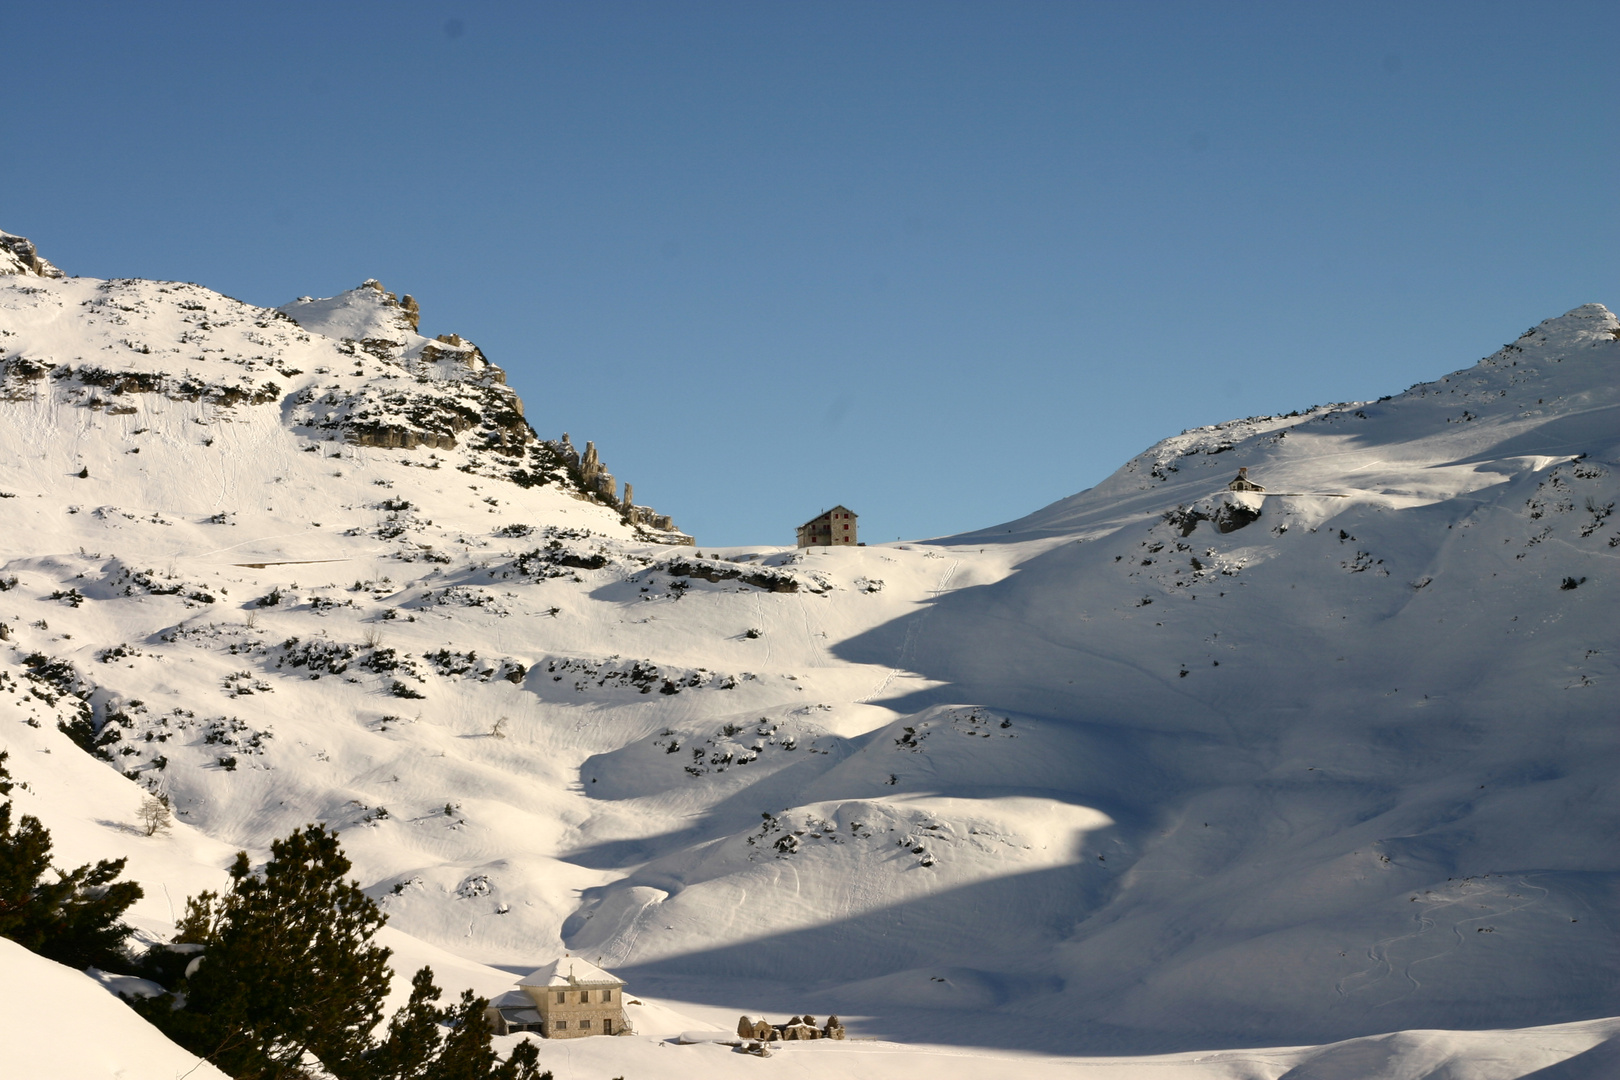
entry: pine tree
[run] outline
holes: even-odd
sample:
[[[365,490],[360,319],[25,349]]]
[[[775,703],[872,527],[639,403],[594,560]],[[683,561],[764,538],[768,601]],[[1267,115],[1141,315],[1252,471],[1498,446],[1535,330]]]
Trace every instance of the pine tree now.
[[[138,883],[117,881],[127,860],[104,860],[69,871],[53,870],[58,880],[50,883],[41,879],[50,868],[51,836],[37,818],[24,814],[12,829],[12,804],[9,799],[0,806],[0,936],[8,937],[33,951],[73,967],[122,967],[127,958],[123,945],[131,930],[120,920],[124,912],[144,894]],[[4,763],[9,753],[0,750],[0,795],[9,795],[14,787]]]
[[[298,1080],[322,1069],[338,1080],[551,1080],[538,1069],[538,1051],[526,1041],[502,1064],[491,1047],[492,1033],[484,1014],[489,1002],[466,991],[457,1006],[444,1009],[430,967],[416,972],[409,1001],[391,1018],[383,1043],[371,1039],[392,974],[386,963],[390,951],[371,942],[386,917],[354,882],[343,880],[351,865],[337,844],[337,833],[313,824],[272,845],[272,856],[260,873],[252,872],[246,853],[239,853],[230,871],[232,886],[224,896],[207,891],[189,900],[174,941],[205,947],[190,975],[172,978],[184,956],[156,949],[149,973],[171,979],[177,992],[130,1003],[174,1040],[240,1080]]]
[[[442,993],[432,982],[432,969],[424,967],[414,975],[410,1000],[391,1019],[386,1040],[370,1057],[370,1080],[552,1080],[552,1073],[538,1071],[538,1050],[528,1039],[518,1045],[506,1063],[501,1063],[491,1046],[492,1031],[484,1015],[489,1001],[464,990],[459,1005],[443,1009],[435,1004]]]
[[[508,1072],[502,1080],[554,1080],[551,1071],[540,1072],[538,1061],[538,1047],[533,1041],[525,1039],[514,1048],[504,1067]]]
[[[232,886],[224,896],[206,892],[190,900],[176,939],[206,946],[193,974],[179,981],[185,1008],[173,1009],[177,996],[170,994],[138,1004],[139,1010],[179,1043],[238,1078],[288,1080],[303,1073],[306,1054],[315,1057],[337,1080],[363,1080],[368,1074],[365,1058],[390,980],[387,949],[371,943],[385,917],[355,882],[343,880],[351,865],[341,852],[335,833],[314,824],[272,844],[272,857],[259,874],[252,873],[246,853],[239,853],[230,871]]]
[[[492,1031],[485,1016],[488,1000],[474,995],[471,989],[462,992],[459,1004],[446,1010],[446,1018],[451,1028],[444,1038],[436,1069],[430,1075],[433,1080],[511,1080],[512,1073],[501,1065],[491,1045]]]
[[[441,1042],[441,1025],[445,1011],[434,1004],[439,999],[441,990],[433,984],[431,968],[422,967],[413,978],[411,994],[407,1004],[399,1009],[390,1022],[387,1038],[371,1057],[370,1077],[374,1080],[414,1080],[427,1074],[428,1067],[437,1057]]]

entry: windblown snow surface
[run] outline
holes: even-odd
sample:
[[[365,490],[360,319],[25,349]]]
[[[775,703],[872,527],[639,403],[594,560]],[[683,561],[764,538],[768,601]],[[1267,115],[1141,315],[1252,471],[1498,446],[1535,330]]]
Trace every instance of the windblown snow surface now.
[[[510,392],[474,348],[419,337],[380,287],[265,310],[183,283],[43,277],[0,277],[0,747],[10,751],[17,807],[53,829],[61,864],[125,855],[147,895],[132,914],[146,939],[164,937],[188,894],[221,884],[228,859],[314,820],[339,827],[359,880],[386,910],[399,975],[431,962],[442,985],[499,994],[521,973],[572,950],[628,980],[636,1035],[542,1044],[558,1079],[778,1074],[805,1077],[1048,1076],[1262,1078],[1609,1076],[1617,1066],[1616,687],[1620,472],[1620,321],[1595,303],[1543,323],[1472,367],[1383,400],[1231,422],[1165,439],[1096,487],[1017,521],[961,537],[843,549],[660,547],[548,465]],[[0,1007],[0,1076],[37,1076],[46,1051],[62,1076],[177,1075],[184,1055],[105,994],[115,975],[86,977],[9,947]],[[675,1046],[675,1033],[803,1012],[843,1017],[850,1041],[791,1045],[764,1063],[715,1044]],[[134,815],[147,790],[169,795],[180,824],[148,838]],[[1225,490],[1241,464],[1268,494]]]

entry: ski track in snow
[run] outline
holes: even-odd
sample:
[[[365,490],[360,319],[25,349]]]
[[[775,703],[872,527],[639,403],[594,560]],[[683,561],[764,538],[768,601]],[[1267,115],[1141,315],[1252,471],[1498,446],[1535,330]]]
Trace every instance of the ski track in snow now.
[[[1462,932],[1464,927],[1479,929],[1475,924],[1485,923],[1530,908],[1549,895],[1547,890],[1521,878],[1515,883],[1518,888],[1538,891],[1542,896],[1518,904],[1476,905],[1488,908],[1484,912],[1471,914],[1449,923],[1452,944],[1418,956],[1408,956],[1396,960],[1393,956],[1396,947],[1406,942],[1437,944],[1430,935],[1441,922],[1435,916],[1446,909],[1460,907],[1477,899],[1465,896],[1429,903],[1412,917],[1418,927],[1413,932],[1384,939],[1368,947],[1366,957],[1376,965],[1373,969],[1340,979],[1335,991],[1342,996],[1369,993],[1395,972],[1394,964],[1399,961],[1401,975],[1409,985],[1402,992],[1377,1002],[1376,1008],[1385,1008],[1407,999],[1423,986],[1412,971],[1417,965],[1441,958],[1450,950],[1468,947],[1471,939]]]
[[[930,591],[931,601],[925,603],[918,617],[909,622],[896,661],[897,666],[891,667],[880,682],[865,696],[857,700],[863,703],[870,703],[883,695],[896,677],[912,673],[908,663],[913,659],[916,639],[939,597],[945,593],[960,564],[960,560],[953,559]]]

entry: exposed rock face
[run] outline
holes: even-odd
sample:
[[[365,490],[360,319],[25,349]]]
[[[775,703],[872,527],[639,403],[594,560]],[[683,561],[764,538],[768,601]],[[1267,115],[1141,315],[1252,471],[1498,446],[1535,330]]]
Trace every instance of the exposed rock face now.
[[[424,372],[421,362],[412,363],[400,355],[384,362],[403,370],[391,378],[373,379],[357,388],[330,389],[324,393],[311,386],[294,397],[294,423],[314,429],[340,431],[347,441],[360,445],[403,448],[424,446],[449,450],[458,445],[458,437],[472,437],[476,448],[519,459],[538,441],[523,418],[514,394],[503,385],[464,369],[453,372]],[[347,342],[353,351],[359,343]]]
[[[441,334],[433,342],[422,346],[419,358],[425,362],[433,362],[447,358],[458,360],[471,370],[488,376],[493,382],[504,385],[506,380],[504,370],[489,362],[481,350],[458,334]]]
[[[555,483],[579,497],[614,509],[645,540],[668,544],[694,544],[668,517],[635,505],[629,485],[619,499],[617,482],[589,443],[583,457],[567,442],[541,442],[525,418],[521,400],[506,384],[506,375],[475,344],[454,333],[431,340],[417,333],[421,310],[413,296],[398,297],[373,278],[332,298],[302,297],[275,310],[228,303],[204,289],[171,283],[150,289],[139,282],[100,282],[84,305],[86,318],[121,326],[173,305],[186,325],[182,341],[230,362],[231,367],[205,372],[186,365],[176,372],[137,332],[120,339],[115,355],[97,355],[92,363],[65,363],[52,356],[0,355],[0,401],[29,400],[56,385],[66,401],[113,414],[135,413],[129,395],[155,394],[226,410],[242,405],[280,404],[288,426],[359,446],[405,450],[457,451],[462,471],[531,487]],[[65,278],[26,238],[0,232],[0,275]],[[281,357],[306,346],[317,337],[329,339],[336,355],[308,372]]]
[[[63,278],[66,274],[39,255],[33,243],[21,236],[0,232],[0,275],[22,275],[49,278]]]
[[[240,406],[268,405],[282,401],[284,375],[261,357],[251,361],[236,354],[225,365],[183,365],[180,370],[168,370],[167,358],[138,334],[119,338],[115,346],[93,352],[88,360],[76,356],[71,363],[50,355],[0,355],[0,401],[19,401],[54,395],[61,402],[113,415],[137,413],[137,395],[157,395],[176,402],[205,403],[221,416]],[[161,287],[161,303],[136,281],[96,282],[89,279],[74,279],[86,283],[90,296],[77,304],[86,323],[127,327],[135,319],[161,312],[169,302],[179,309],[190,342],[200,345],[247,323],[263,343],[282,328],[275,327],[273,314],[244,306],[233,318],[194,299],[209,293],[194,286],[170,284]]]
[[[683,558],[677,558],[663,566],[664,571],[674,577],[694,577],[714,583],[729,580],[740,580],[745,584],[771,592],[790,593],[799,592],[799,582],[789,574],[767,567],[752,570],[726,563],[689,561]]]
[[[1225,535],[1243,528],[1259,519],[1262,511],[1262,504],[1259,496],[1246,491],[1236,491],[1225,500],[1217,509],[1214,518],[1217,529]]]
[[[423,446],[438,449],[452,449],[457,445],[453,435],[422,431],[402,426],[382,423],[369,424],[362,422],[345,425],[344,432],[347,441],[356,445],[386,448],[412,449]]]
[[[431,340],[418,335],[419,305],[409,294],[400,300],[373,278],[354,289],[329,299],[302,298],[277,310],[304,328],[339,340],[361,371],[369,360],[380,362],[384,369],[358,389],[305,389],[294,398],[294,422],[307,428],[340,432],[350,444],[388,448],[450,450],[472,439],[471,450],[488,453],[493,474],[529,486],[559,481],[577,488],[580,497],[613,508],[645,539],[666,544],[692,544],[696,541],[677,529],[670,518],[634,504],[629,484],[621,500],[617,481],[601,460],[593,442],[580,455],[565,433],[560,441],[541,442],[525,419],[521,400],[506,385],[505,371],[490,362],[476,345],[457,334],[442,334]]]
[[[402,302],[373,278],[357,288],[329,299],[301,298],[278,311],[308,330],[337,339],[362,371],[369,357],[385,367],[358,392],[333,389],[324,394],[307,389],[295,398],[296,422],[308,427],[339,431],[352,444],[376,447],[454,449],[462,438],[474,438],[474,448],[526,463],[530,483],[542,483],[559,471],[524,419],[520,400],[505,384],[505,372],[489,362],[474,344],[453,333],[430,341],[416,334],[420,306],[408,294]],[[397,385],[407,375],[412,385]]]
[[[614,477],[600,461],[594,443],[588,441],[579,467],[581,476],[582,486],[587,490],[609,501],[615,500],[617,485]]]

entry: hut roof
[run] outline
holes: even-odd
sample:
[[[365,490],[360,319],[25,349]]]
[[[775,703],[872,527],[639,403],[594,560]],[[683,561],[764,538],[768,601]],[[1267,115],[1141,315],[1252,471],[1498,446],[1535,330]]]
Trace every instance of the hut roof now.
[[[606,971],[580,958],[564,957],[531,972],[518,982],[518,986],[557,987],[580,986],[623,986],[624,982]]]
[[[523,990],[513,989],[504,992],[493,999],[489,1004],[498,1009],[521,1008],[533,1008],[533,1001]]]

